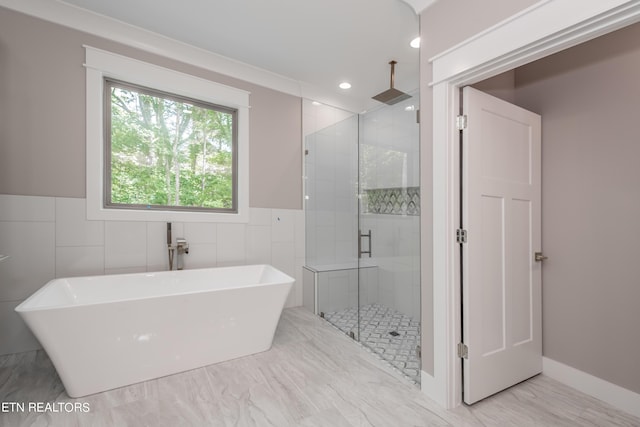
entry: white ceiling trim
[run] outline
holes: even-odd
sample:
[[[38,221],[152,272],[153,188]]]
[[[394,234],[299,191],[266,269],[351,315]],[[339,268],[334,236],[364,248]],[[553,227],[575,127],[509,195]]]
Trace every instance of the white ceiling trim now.
[[[439,54],[430,59],[433,66],[433,81],[429,84],[434,85],[446,80],[453,81],[453,76],[468,83],[466,76],[473,73],[477,81],[521,65],[578,44],[613,30],[615,25],[620,28],[637,21],[640,8],[640,0],[599,0],[595,2],[585,2],[581,0],[542,0],[537,3],[515,15]],[[529,53],[524,60],[521,55],[513,54],[520,46],[525,46]],[[597,30],[604,20],[608,25],[602,25],[601,31]],[[597,29],[586,33],[585,28],[592,28]],[[479,63],[483,69],[482,73],[478,72]],[[561,44],[553,40],[562,40]]]
[[[0,0],[0,6],[67,27],[88,33],[152,53],[206,69],[294,96],[310,98],[354,112],[360,112],[364,107],[361,103],[350,98],[326,93],[313,85],[295,80],[285,76],[193,46],[123,22],[76,7],[58,0]]]
[[[416,14],[420,14],[422,12],[427,8],[436,2],[438,0],[403,0],[403,1],[411,6],[414,10]]]

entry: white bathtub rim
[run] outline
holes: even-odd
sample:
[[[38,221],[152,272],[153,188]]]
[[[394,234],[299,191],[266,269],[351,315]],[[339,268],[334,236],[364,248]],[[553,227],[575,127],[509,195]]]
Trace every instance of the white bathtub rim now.
[[[295,279],[278,269],[269,264],[252,264],[248,265],[243,265],[219,267],[211,267],[197,268],[185,270],[165,270],[149,272],[129,273],[122,273],[99,275],[64,277],[52,279],[46,283],[17,306],[13,310],[18,313],[22,313],[42,311],[47,311],[59,309],[70,309],[78,307],[83,307],[130,302],[152,299],[168,298],[183,295],[189,295],[212,292],[246,289],[250,289],[263,286],[283,285],[293,284]],[[194,272],[208,270],[225,270],[242,268],[243,267],[268,267],[278,272],[280,276],[279,280],[268,281],[257,283],[251,283],[208,290],[196,290],[192,291],[178,290],[174,292],[157,295],[149,295],[115,299],[110,299],[102,301],[59,304],[46,305],[28,306],[41,294],[47,291],[49,287],[57,286],[60,281],[69,280],[79,280],[98,277],[125,277],[144,276],[149,277],[156,274],[171,275],[176,275],[182,272]]]

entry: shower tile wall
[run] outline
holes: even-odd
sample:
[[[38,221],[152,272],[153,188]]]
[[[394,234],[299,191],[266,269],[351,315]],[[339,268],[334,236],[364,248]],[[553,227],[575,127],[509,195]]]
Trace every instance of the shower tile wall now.
[[[41,347],[12,309],[52,278],[61,277],[167,270],[168,266],[166,247],[166,223],[160,222],[86,221],[86,199],[0,195],[0,254],[9,255],[10,259],[0,263],[0,354],[14,353],[36,349]],[[302,266],[304,262],[304,213],[300,210],[250,208],[249,224],[199,223],[173,223],[173,235],[186,238],[190,245],[190,253],[184,257],[185,268],[192,268],[261,263],[271,264],[295,278],[296,282],[285,306],[298,306],[302,304]]]
[[[416,110],[418,106],[418,97],[414,97],[394,105],[380,108],[361,115],[360,132],[361,149],[360,158],[360,182],[362,190],[371,189],[416,187],[420,185],[419,178],[419,126],[416,120]]]
[[[366,190],[379,189],[402,189],[419,186],[419,126],[416,120],[416,111],[419,99],[415,96],[408,100],[364,114],[361,119],[360,177],[362,193],[366,194]],[[420,217],[416,215],[394,215],[371,213],[362,213],[360,227],[365,232],[372,230],[373,257],[378,267],[378,301],[368,300],[367,303],[377,303],[416,319],[420,319],[420,264],[419,227]]]
[[[324,266],[330,264],[356,264],[357,255],[358,212],[357,199],[359,172],[361,193],[366,197],[366,190],[419,187],[419,148],[417,143],[419,127],[416,121],[417,95],[410,99],[392,106],[385,106],[362,115],[332,117],[331,114],[341,114],[337,109],[315,107],[309,102],[304,105],[305,123],[323,122],[305,130],[305,149],[309,151],[305,158],[305,204],[307,223],[307,265]],[[388,215],[362,212],[359,228],[364,232],[372,230],[373,262],[377,267],[361,276],[359,304],[381,304],[417,319],[420,311],[419,215]],[[323,272],[318,275],[319,293],[319,306],[325,311],[336,311],[357,305],[357,270],[332,272]]]
[[[378,303],[379,299],[378,280],[378,271],[377,267],[366,267],[359,270],[354,268],[339,270],[325,271],[317,274],[318,294],[318,306],[320,311],[325,312],[337,312],[348,309],[353,309],[359,305],[365,305]]]
[[[373,245],[372,249],[377,267],[377,298],[371,297],[361,301],[361,305],[372,304],[376,303],[393,309],[415,319],[420,319],[420,268],[419,245],[420,241],[419,226],[420,217],[416,216],[405,216],[372,214],[361,216],[361,227],[365,230],[372,230],[373,238]]]

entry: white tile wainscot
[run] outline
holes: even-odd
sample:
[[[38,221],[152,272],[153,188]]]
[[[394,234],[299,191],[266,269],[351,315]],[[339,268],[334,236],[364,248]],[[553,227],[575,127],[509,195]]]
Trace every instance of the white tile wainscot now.
[[[86,199],[73,198],[0,195],[0,253],[10,256],[0,266],[0,354],[11,354],[40,348],[39,344],[12,309],[52,278],[165,270],[168,266],[166,246],[166,226],[164,222],[114,221],[86,221]],[[304,210],[251,208],[249,222],[245,224],[232,224],[211,222],[191,223],[173,223],[173,236],[186,238],[190,245],[190,253],[184,257],[185,268],[199,268],[231,265],[265,263],[272,265],[297,279],[285,306],[302,306],[302,268],[305,258]]]

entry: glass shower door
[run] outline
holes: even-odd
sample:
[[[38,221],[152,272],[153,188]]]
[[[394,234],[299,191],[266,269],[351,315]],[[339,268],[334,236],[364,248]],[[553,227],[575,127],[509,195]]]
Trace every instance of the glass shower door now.
[[[419,222],[420,218],[419,159],[419,126],[416,119],[418,96],[415,92],[411,98],[391,106],[384,105],[359,117],[359,205],[358,214],[359,244],[358,271],[359,275],[358,304],[359,341],[415,383],[420,383],[420,241]]]
[[[304,106],[305,116],[305,197],[306,235],[306,263],[305,270],[312,274],[315,282],[315,312],[352,338],[358,339],[358,278],[356,241],[358,214],[357,188],[358,152],[358,115],[335,108],[305,100]]]
[[[313,283],[305,292],[314,293],[314,311],[337,328],[362,344],[414,382],[419,383],[420,362],[418,349],[420,333],[419,179],[418,126],[416,120],[417,94],[411,98],[393,106],[384,106],[364,114],[357,115],[305,100],[305,180],[306,258],[305,272]]]

